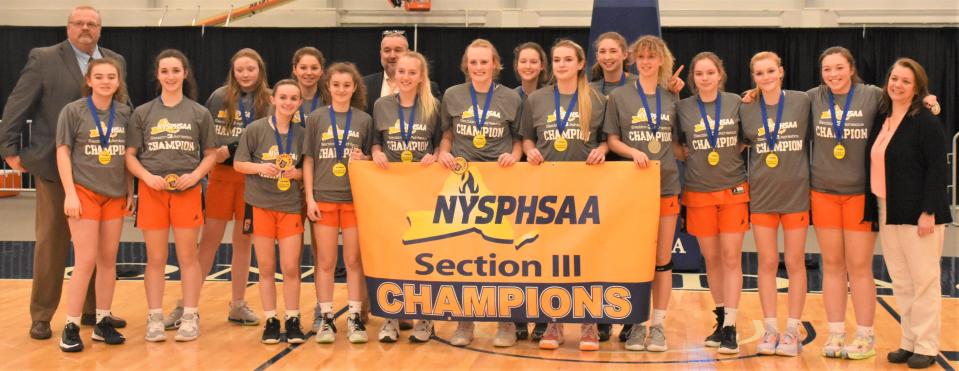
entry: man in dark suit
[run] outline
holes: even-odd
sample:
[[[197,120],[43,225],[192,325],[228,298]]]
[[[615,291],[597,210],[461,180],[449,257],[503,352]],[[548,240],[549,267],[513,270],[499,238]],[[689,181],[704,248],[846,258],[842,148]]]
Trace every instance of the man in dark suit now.
[[[380,49],[381,64],[384,71],[364,76],[363,80],[367,90],[367,112],[372,115],[373,107],[376,100],[380,97],[396,93],[397,89],[393,81],[397,60],[409,50],[409,44],[404,31],[398,30],[389,30],[383,32]],[[439,98],[441,93],[438,85],[435,81],[431,81],[431,87],[433,95]]]
[[[123,57],[114,52],[97,46],[101,29],[100,15],[94,7],[80,6],[72,10],[68,19],[67,40],[55,45],[32,49],[15,87],[7,99],[0,125],[0,154],[12,169],[33,173],[36,186],[36,241],[33,266],[33,277],[30,309],[32,321],[29,335],[35,339],[46,339],[51,337],[50,322],[60,301],[65,266],[69,251],[70,234],[63,208],[65,195],[57,169],[55,151],[55,134],[60,111],[66,104],[81,98],[81,87],[84,83],[83,75],[90,60],[105,57],[115,58],[123,62]],[[85,326],[95,323],[93,285],[90,285],[82,321]],[[19,149],[21,132],[28,119],[32,119],[30,142],[28,146]],[[125,327],[125,321],[115,317],[109,317],[116,328]]]

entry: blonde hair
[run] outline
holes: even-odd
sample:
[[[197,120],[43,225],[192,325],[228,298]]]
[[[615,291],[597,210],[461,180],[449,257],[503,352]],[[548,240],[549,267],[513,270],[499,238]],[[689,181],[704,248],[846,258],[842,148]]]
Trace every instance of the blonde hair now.
[[[599,43],[602,41],[607,39],[612,40],[617,43],[621,50],[626,56],[622,63],[623,72],[626,72],[628,66],[631,65],[632,58],[627,51],[627,41],[619,32],[609,31],[598,36],[593,45],[594,49],[598,51]],[[597,58],[597,62],[591,67],[591,80],[597,80],[604,77],[603,70]]]
[[[762,51],[757,53],[751,58],[750,63],[750,74],[754,73],[754,67],[755,63],[761,60],[768,59],[774,61],[779,68],[782,68],[782,62],[780,57],[776,53],[769,51]],[[755,94],[758,98],[762,92],[758,85],[754,80],[755,87],[753,90]],[[785,76],[780,76],[780,82],[784,77]]]
[[[461,61],[461,65],[460,67],[466,78],[467,82],[470,81],[468,69],[468,60],[467,53],[470,48],[487,48],[491,50],[493,67],[493,78],[494,82],[498,78],[500,73],[503,69],[500,56],[497,50],[492,43],[487,40],[481,38],[475,40],[468,45],[464,51]]]
[[[663,60],[658,72],[658,84],[664,87],[668,86],[673,72],[672,72],[675,61],[675,58],[666,44],[661,38],[651,35],[645,35],[636,40],[630,47],[630,55],[635,60],[636,56],[642,52],[646,52],[658,56]]]
[[[420,53],[413,51],[409,51],[399,58],[410,58],[419,62],[421,69],[422,79],[417,89],[416,95],[419,99],[422,111],[423,122],[429,122],[437,112],[438,104],[432,93],[431,84],[429,77],[429,66],[425,57]]]
[[[579,94],[578,104],[577,108],[580,116],[581,129],[587,139],[589,137],[590,127],[590,120],[593,107],[591,99],[593,92],[587,79],[584,66],[578,73],[577,93]],[[565,47],[572,49],[576,55],[578,62],[585,62],[585,53],[583,48],[572,40],[564,39],[556,42],[551,49],[551,54],[555,53],[556,48]]]

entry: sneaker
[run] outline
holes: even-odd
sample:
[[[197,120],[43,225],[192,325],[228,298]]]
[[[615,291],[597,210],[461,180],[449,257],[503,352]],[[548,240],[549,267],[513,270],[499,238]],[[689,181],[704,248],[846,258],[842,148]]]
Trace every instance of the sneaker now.
[[[432,320],[418,320],[415,324],[412,332],[409,338],[410,341],[414,343],[423,343],[429,341],[432,336],[434,332],[434,325]]]
[[[857,334],[852,343],[845,346],[842,351],[843,357],[848,359],[857,360],[867,359],[876,355],[874,347],[875,343],[875,336],[868,336]]]
[[[164,319],[162,314],[156,313],[158,314],[149,314],[147,322],[147,329],[145,337],[145,340],[151,342],[161,342],[166,340],[165,330],[166,328]]]
[[[780,337],[778,332],[773,332],[765,331],[762,336],[760,342],[757,346],[757,353],[761,355],[775,355],[779,344],[779,339]]]
[[[620,342],[627,342],[630,337],[632,331],[634,327],[634,325],[630,324],[624,324],[618,336]]]
[[[84,346],[79,334],[79,326],[71,322],[65,325],[60,339],[59,348],[64,352],[79,352],[83,350]]]
[[[266,321],[261,339],[261,342],[265,344],[276,344],[280,342],[280,324],[279,320],[275,317],[269,317]]]
[[[393,343],[398,340],[399,332],[399,324],[397,319],[386,319],[383,324],[378,334],[378,341],[385,343]]]
[[[778,345],[775,350],[775,355],[795,357],[798,356],[802,349],[802,345],[799,336],[798,330],[787,330],[783,335]]]
[[[493,340],[493,345],[496,347],[510,347],[516,344],[517,340],[517,332],[515,323],[509,322],[501,322],[497,324],[497,331]]]
[[[559,323],[549,323],[539,342],[539,349],[556,349],[564,342],[563,329],[563,325]]]
[[[721,337],[722,337],[718,352],[722,354],[735,354],[739,352],[739,349],[737,339],[737,332],[735,326],[724,326],[721,331]]]
[[[524,322],[517,322],[513,324],[516,326],[516,336],[517,340],[525,340],[529,338],[528,323]]]
[[[716,316],[716,324],[713,333],[708,336],[705,340],[705,347],[718,347],[721,345],[722,337],[722,325],[724,321],[724,312],[722,308],[716,308],[713,312]]]
[[[319,334],[320,330],[320,325],[322,321],[322,313],[320,309],[318,304],[314,307],[312,327],[312,332]]]
[[[649,326],[649,336],[647,337],[645,347],[647,351],[658,352],[663,352],[667,350],[666,340],[665,333],[663,325]]]
[[[474,323],[471,321],[460,321],[450,341],[452,345],[461,347],[466,346],[470,344],[473,338],[474,332]]]
[[[162,320],[165,330],[171,330],[176,329],[179,324],[178,323],[184,312],[183,306],[177,306],[171,311],[167,317]]]
[[[97,323],[92,334],[91,338],[96,341],[101,341],[110,345],[117,345],[125,342],[125,337],[116,330],[111,322],[104,319]]]
[[[582,351],[595,351],[599,350],[599,341],[598,328],[597,324],[583,324],[581,327],[581,336],[579,344],[579,349]]]
[[[845,333],[830,333],[822,349],[822,356],[830,358],[841,358],[843,349],[845,345]]]
[[[334,324],[334,319],[332,313],[326,313],[321,315],[319,319],[315,319],[314,322],[313,327],[317,329],[315,339],[316,343],[333,343],[335,339],[336,328]]]
[[[612,324],[606,323],[601,323],[597,325],[598,333],[598,338],[600,342],[608,341],[611,336]]]
[[[360,314],[358,313],[352,313],[347,318],[347,322],[348,338],[350,342],[356,344],[368,342],[368,336]]]
[[[908,362],[908,359],[915,353],[904,349],[900,348],[892,352],[888,353],[887,359],[890,363],[897,364],[903,364]]]
[[[241,301],[238,305],[234,306],[232,302],[229,305],[228,321],[248,326],[255,326],[259,324],[259,318],[247,305],[246,301]]]
[[[546,331],[548,324],[546,323],[540,323],[538,322],[534,324],[533,330],[530,334],[530,341],[540,341]]]
[[[628,331],[628,337],[625,342],[625,349],[633,351],[641,351],[645,350],[645,345],[647,334],[647,328],[642,325],[628,325],[631,327]],[[621,331],[621,336],[623,331],[627,331],[624,325],[624,329],[625,330]]]
[[[285,323],[286,337],[288,343],[293,344],[300,344],[305,342],[306,337],[302,330],[300,323],[300,316],[294,316],[286,319]]]
[[[178,322],[178,329],[175,338],[176,341],[191,341],[195,339],[199,336],[199,316],[195,313],[184,313]]]
[[[916,369],[927,368],[933,365],[936,361],[936,357],[926,355],[918,354],[914,354],[908,358],[907,363],[908,367],[912,369]]]

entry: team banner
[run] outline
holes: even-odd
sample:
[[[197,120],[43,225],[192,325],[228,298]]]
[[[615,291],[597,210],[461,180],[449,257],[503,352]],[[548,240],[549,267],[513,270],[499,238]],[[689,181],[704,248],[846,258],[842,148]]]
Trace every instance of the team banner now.
[[[458,168],[453,172],[437,164],[426,167],[416,163],[390,163],[387,170],[367,161],[353,161],[349,170],[359,228],[361,252],[373,314],[391,318],[399,317],[443,320],[638,323],[648,318],[650,284],[653,278],[659,215],[659,162],[641,170],[633,162],[614,162],[592,167],[581,163],[545,163],[537,167],[523,162],[504,169],[493,163],[469,163],[458,158]]]

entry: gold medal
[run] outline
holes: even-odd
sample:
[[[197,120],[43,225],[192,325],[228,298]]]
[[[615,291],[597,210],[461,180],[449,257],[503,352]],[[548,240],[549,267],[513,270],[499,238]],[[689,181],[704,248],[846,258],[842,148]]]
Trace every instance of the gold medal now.
[[[553,146],[556,151],[562,152],[566,151],[568,147],[568,143],[566,139],[564,137],[560,136],[555,139],[554,144]]]
[[[461,175],[465,174],[468,169],[468,162],[462,157],[457,157],[454,159],[456,166],[452,170],[455,174],[460,175]]]
[[[710,151],[707,157],[707,162],[708,160],[709,165],[714,166],[718,165],[720,161],[720,156],[718,152],[714,149]]]
[[[843,159],[846,155],[846,150],[843,144],[839,143],[834,147],[833,154],[836,159]]]
[[[176,188],[176,184],[179,177],[178,175],[174,174],[169,174],[164,177],[164,179],[167,184],[167,189],[170,190],[175,190]]]
[[[280,177],[277,182],[277,188],[282,191],[287,191],[291,186],[291,180],[287,178],[281,177]]]
[[[473,142],[474,147],[480,149],[485,147],[487,143],[485,135],[482,133],[477,133],[474,137],[472,142]]]
[[[347,166],[340,162],[337,162],[332,168],[332,172],[335,176],[340,177],[344,176],[347,172]]]
[[[294,169],[294,162],[292,154],[280,154],[275,161],[276,166],[282,171],[286,171]]]
[[[103,164],[101,165],[106,165],[110,163],[112,156],[106,149],[101,149],[98,156],[99,163]]]
[[[765,158],[765,162],[768,168],[774,168],[778,166],[779,162],[778,156],[774,153],[768,153]]]
[[[408,163],[412,162],[414,157],[412,152],[408,150],[404,150],[401,154],[400,158],[402,162]]]
[[[653,138],[648,142],[647,147],[648,149],[651,154],[657,154],[662,149],[662,145],[661,144],[656,138]]]

